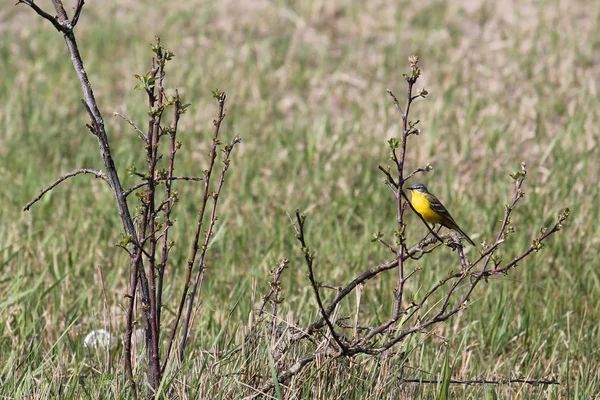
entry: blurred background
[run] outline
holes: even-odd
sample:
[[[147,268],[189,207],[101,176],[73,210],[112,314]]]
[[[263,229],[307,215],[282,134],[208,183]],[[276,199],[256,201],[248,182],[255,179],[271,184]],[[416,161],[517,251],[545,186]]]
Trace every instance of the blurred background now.
[[[88,2],[75,30],[82,57],[105,120],[116,164],[126,187],[136,182],[125,169],[144,162],[143,145],[129,125],[111,115],[118,110],[144,127],[147,109],[143,92],[134,91],[135,75],[147,73],[155,34],[176,55],[167,70],[166,85],[192,104],[180,124],[179,140],[184,143],[175,172],[181,175],[199,175],[206,168],[212,123],[218,109],[210,91],[218,88],[228,93],[227,116],[222,132],[224,140],[241,135],[220,203],[219,220],[208,258],[208,268],[192,335],[196,344],[190,358],[202,358],[201,349],[226,347],[240,338],[251,310],[268,290],[268,273],[282,256],[292,260],[282,279],[285,311],[291,320],[310,321],[318,314],[298,247],[285,212],[298,208],[308,214],[308,242],[317,250],[317,280],[334,286],[345,284],[361,272],[390,258],[388,250],[370,240],[373,232],[382,231],[391,242],[395,225],[395,203],[376,166],[389,164],[387,139],[399,135],[402,122],[385,89],[404,97],[408,55],[419,55],[423,72],[416,88],[426,87],[429,96],[414,103],[410,119],[420,120],[421,135],[409,138],[407,170],[431,164],[435,170],[418,178],[445,203],[459,224],[476,243],[493,241],[513,188],[512,174],[523,160],[529,166],[524,197],[512,220],[516,230],[499,255],[506,262],[523,251],[543,226],[550,226],[565,206],[574,211],[564,230],[508,275],[479,286],[471,306],[434,332],[446,339],[454,378],[501,377],[558,378],[560,387],[453,387],[455,397],[591,398],[600,391],[600,283],[598,253],[600,234],[599,157],[600,3],[585,1],[317,1],[191,1],[181,2]],[[52,397],[61,381],[73,389],[75,382],[119,394],[115,379],[102,380],[98,358],[82,350],[82,336],[105,325],[98,265],[103,267],[115,333],[122,334],[128,273],[127,256],[117,247],[122,229],[111,193],[103,182],[83,175],[63,183],[26,213],[21,208],[56,177],[79,168],[103,169],[96,141],[84,126],[88,118],[80,102],[81,90],[61,35],[25,5],[0,5],[0,313],[2,394]],[[200,199],[201,185],[185,182],[177,185],[181,200],[176,209],[175,245],[166,293],[167,324],[178,299]],[[391,312],[395,274],[392,270],[366,285],[360,312],[366,324],[385,320]],[[411,376],[428,378],[440,373],[444,341],[432,334],[409,343]],[[417,264],[424,269],[406,289],[415,296],[459,266],[448,262],[450,250],[443,248]],[[426,233],[416,217],[407,216],[409,242],[414,243]],[[51,12],[51,2],[38,1],[39,6]]]

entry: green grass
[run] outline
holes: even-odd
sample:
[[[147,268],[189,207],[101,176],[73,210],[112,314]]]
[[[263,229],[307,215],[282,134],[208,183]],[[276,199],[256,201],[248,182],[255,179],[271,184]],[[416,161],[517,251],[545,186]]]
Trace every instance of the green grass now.
[[[192,106],[180,124],[183,146],[176,173],[199,175],[206,165],[211,123],[217,110],[209,92],[218,87],[228,93],[228,113],[223,132],[225,139],[238,133],[244,140],[235,153],[220,205],[220,213],[184,370],[166,374],[179,398],[237,398],[271,377],[270,356],[263,341],[236,351],[248,329],[248,315],[268,290],[268,272],[283,255],[292,261],[283,276],[282,318],[292,323],[307,323],[318,315],[300,252],[285,212],[299,208],[308,212],[307,241],[317,251],[316,279],[338,286],[390,256],[384,247],[370,241],[372,231],[383,231],[389,239],[395,227],[395,204],[376,167],[387,162],[387,139],[398,134],[402,122],[384,90],[403,92],[407,56],[419,54],[429,98],[415,102],[411,117],[421,120],[422,133],[409,141],[408,170],[431,163],[436,170],[421,178],[446,204],[458,222],[476,242],[492,241],[512,189],[509,175],[524,161],[528,162],[525,198],[512,217],[517,229],[500,254],[507,261],[528,245],[532,237],[567,205],[574,211],[565,229],[508,275],[478,286],[469,308],[433,331],[447,339],[447,350],[436,336],[416,336],[387,355],[318,363],[280,389],[283,398],[437,398],[442,385],[399,385],[399,376],[442,378],[446,353],[453,379],[557,376],[561,386],[449,386],[449,397],[463,399],[526,398],[592,398],[600,392],[600,271],[597,256],[600,235],[598,50],[600,46],[600,8],[585,1],[565,2],[521,2],[517,8],[492,2],[340,2],[240,1],[86,5],[76,32],[83,58],[105,119],[119,172],[126,185],[135,181],[124,172],[132,162],[143,162],[142,146],[130,126],[111,116],[116,109],[143,125],[146,109],[142,92],[134,92],[135,74],[146,72],[154,34],[176,54],[167,77]],[[26,213],[20,210],[40,189],[65,172],[84,167],[103,169],[95,138],[86,130],[79,86],[61,36],[25,6],[0,5],[0,71],[0,222],[0,395],[11,398],[129,398],[122,374],[121,347],[113,352],[111,373],[107,373],[104,351],[90,351],[81,344],[87,332],[106,326],[98,266],[104,268],[114,333],[123,334],[128,273],[126,254],[114,246],[123,230],[106,184],[83,175],[65,182]],[[175,245],[166,288],[165,322],[172,322],[196,217],[200,186],[188,182],[177,185],[182,200],[176,209]],[[365,286],[360,312],[365,325],[385,320],[391,314],[395,273],[389,270]],[[448,263],[449,249],[442,249],[418,262],[424,269],[406,288],[415,295],[457,266]],[[416,240],[425,230],[409,215],[409,239]],[[354,315],[353,294],[341,314]]]

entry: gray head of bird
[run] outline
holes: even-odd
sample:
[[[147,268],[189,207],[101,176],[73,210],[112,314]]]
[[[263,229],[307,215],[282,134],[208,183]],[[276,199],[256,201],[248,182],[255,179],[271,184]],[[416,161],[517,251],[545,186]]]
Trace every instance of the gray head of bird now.
[[[427,188],[424,184],[420,183],[417,183],[412,185],[407,188],[408,189],[412,191],[415,191],[423,193],[428,193],[428,189]]]

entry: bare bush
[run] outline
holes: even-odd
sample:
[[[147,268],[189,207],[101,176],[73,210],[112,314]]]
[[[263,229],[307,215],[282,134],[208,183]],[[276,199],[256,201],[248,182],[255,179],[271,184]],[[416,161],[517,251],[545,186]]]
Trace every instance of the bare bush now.
[[[279,340],[285,343],[283,352],[304,349],[305,354],[295,354],[277,367],[277,380],[271,379],[264,382],[251,397],[257,397],[274,389],[277,385],[288,382],[318,360],[338,360],[363,354],[377,356],[399,347],[412,336],[431,333],[437,324],[446,323],[457,314],[468,310],[470,300],[476,288],[490,277],[501,274],[507,274],[525,258],[542,249],[545,241],[561,229],[570,212],[567,208],[560,214],[555,224],[549,228],[542,228],[529,247],[516,254],[511,261],[503,263],[496,255],[514,229],[511,223],[511,215],[524,195],[523,185],[527,174],[525,162],[521,164],[521,169],[510,176],[514,182],[514,193],[510,203],[505,206],[503,220],[494,240],[490,242],[483,241],[472,259],[465,254],[462,244],[454,231],[442,236],[415,211],[403,189],[407,181],[416,175],[432,170],[429,165],[405,174],[405,159],[409,138],[419,134],[418,121],[409,119],[410,108],[415,101],[429,94],[424,88],[414,93],[414,86],[421,74],[417,57],[409,57],[409,73],[403,75],[408,85],[404,107],[392,91],[387,90],[402,118],[402,133],[400,138],[391,138],[388,142],[391,152],[392,168],[379,166],[393,195],[397,212],[397,228],[394,233],[394,245],[385,241],[381,232],[375,233],[373,240],[379,242],[395,254],[395,258],[363,272],[343,287],[319,282],[314,268],[315,252],[305,233],[306,215],[297,210],[290,219],[303,254],[308,273],[308,278],[316,299],[321,317],[307,325],[285,330],[287,336]],[[351,325],[337,315],[340,305],[351,293],[356,292],[358,299],[363,286],[375,277],[394,268],[397,272],[397,285],[390,298],[394,305],[393,313],[385,322],[374,326],[363,324],[357,316],[361,301],[357,301],[355,322]],[[422,270],[414,263],[435,251],[449,251],[455,255],[440,271],[457,271],[445,274],[418,298],[406,298],[405,286]],[[405,211],[411,208],[428,229],[428,235],[416,241],[405,236]],[[555,379],[519,379],[513,381],[532,384],[557,384]],[[480,380],[462,381],[453,380],[448,376],[445,383],[485,384],[493,381]],[[332,300],[325,301],[320,291],[324,288],[335,289],[336,293]],[[407,380],[405,382],[440,383],[441,380]],[[312,346],[300,343],[310,341]]]

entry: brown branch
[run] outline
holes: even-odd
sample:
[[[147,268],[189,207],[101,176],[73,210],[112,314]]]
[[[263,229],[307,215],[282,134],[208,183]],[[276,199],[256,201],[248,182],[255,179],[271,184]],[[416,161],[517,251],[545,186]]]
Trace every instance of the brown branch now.
[[[286,269],[289,262],[286,258],[282,258],[278,267],[274,272],[274,276],[273,279],[270,293],[267,297],[267,299],[273,296],[272,304],[271,327],[271,334],[273,343],[275,343],[276,338],[277,320],[277,307],[281,300],[279,296],[280,295],[281,287],[280,277],[283,271]]]
[[[200,233],[202,229],[204,215],[210,194],[209,190],[210,181],[216,157],[217,149],[220,142],[218,138],[220,130],[221,124],[225,117],[225,108],[226,94],[221,92],[217,98],[219,105],[218,118],[214,121],[213,141],[209,159],[209,166],[205,172],[204,191],[200,211],[198,215],[197,226],[193,243],[192,254],[188,262],[188,271],[181,301],[185,303],[190,283],[191,274],[200,246]],[[204,270],[204,265],[200,262],[197,272],[192,291],[192,295],[189,300],[184,326],[183,336],[180,348],[180,359],[182,358],[186,345],[193,303],[193,298],[198,286],[200,276]],[[177,327],[181,313],[179,311],[174,326],[174,332]]]
[[[70,178],[80,174],[89,174],[93,175],[97,178],[101,179],[104,181],[108,182],[107,177],[102,171],[95,170],[91,169],[84,168],[65,174],[61,176],[51,184],[46,187],[42,189],[40,193],[24,206],[23,211],[29,211],[32,206],[43,197],[46,193],[50,191],[57,186],[62,182]]]
[[[289,260],[282,258],[277,268],[271,271],[273,278],[270,284],[270,289],[269,293],[265,296],[263,296],[263,301],[259,309],[258,316],[259,317],[261,316],[267,303],[273,295],[275,295],[275,299],[273,303],[276,304],[278,301],[278,294],[281,288],[280,277],[282,273],[288,266]],[[276,312],[276,309],[273,310],[273,316]]]
[[[219,105],[218,117],[214,120],[213,143],[209,159],[209,167],[204,172],[205,176],[204,180],[205,184],[203,197],[199,214],[198,215],[197,226],[193,243],[191,255],[187,263],[187,270],[186,279],[174,324],[168,343],[167,350],[163,366],[163,371],[166,366],[173,343],[187,298],[191,277],[192,271],[199,248],[199,238],[202,228],[203,220],[209,195],[209,188],[210,180],[216,156],[216,150],[219,143],[218,138],[221,124],[225,116],[224,105],[225,107],[226,96],[224,92],[215,93],[215,98],[217,98]],[[184,341],[187,340],[187,328],[189,321],[186,317],[186,329],[184,333]],[[180,351],[181,356],[185,348],[185,344],[182,340]],[[224,162],[224,166],[229,164],[228,153]],[[231,142],[229,152],[230,152],[236,142]],[[222,171],[220,186],[224,180],[224,174]],[[199,275],[203,269],[203,265],[199,265]],[[218,197],[218,191],[215,196]],[[239,137],[235,137],[239,141]],[[189,300],[192,304],[192,299]]]
[[[205,258],[213,231],[217,218],[216,214],[219,196],[225,181],[225,176],[230,164],[230,156],[235,145],[241,142],[241,138],[236,135],[229,145],[225,146],[225,150],[222,169],[216,191],[210,194],[213,200],[208,228],[205,234],[205,239],[200,251],[200,258],[195,280],[190,297],[186,316],[180,353],[180,358],[183,358],[183,354],[189,333],[189,328],[191,325],[191,316],[193,307],[193,303],[199,286],[200,279],[205,269]]]
[[[423,172],[428,172],[432,170],[432,168],[430,164],[429,163],[426,167],[422,168],[420,167],[411,172],[410,174],[405,177],[405,181],[409,180],[411,178],[418,173]]]
[[[170,245],[168,239],[169,230],[172,223],[170,219],[171,212],[175,201],[172,197],[172,183],[174,179],[173,175],[175,158],[178,148],[176,140],[178,125],[182,110],[181,109],[182,105],[178,90],[175,93],[173,121],[173,125],[169,131],[170,139],[169,168],[168,169],[166,183],[166,200],[164,214],[164,221],[165,225],[162,250],[161,255],[161,261],[159,267],[157,298],[158,305],[157,314],[158,326],[160,327],[163,288],[164,274],[170,249]],[[162,374],[166,366],[166,361],[161,369]]]
[[[316,298],[321,315],[327,326],[334,340],[342,353],[346,352],[347,348],[335,331],[333,325],[329,319],[329,315],[332,314],[325,311],[319,290],[319,285],[316,281],[314,276],[313,265],[314,255],[311,250],[306,244],[304,232],[305,215],[300,215],[299,209],[296,209],[295,214],[297,222],[297,226],[288,212],[288,216],[296,233],[296,239],[300,242],[309,274],[308,275],[312,288]]]
[[[156,278],[156,261],[155,257],[157,244],[155,223],[156,219],[155,200],[155,182],[154,178],[158,157],[157,153],[159,144],[159,127],[164,108],[160,107],[158,113],[155,112],[156,99],[153,88],[147,89],[149,114],[148,127],[148,136],[146,144],[146,149],[148,169],[147,189],[146,190],[139,242],[144,243],[149,240],[148,275],[148,294],[150,318],[147,325],[146,344],[148,371],[151,386],[155,391],[160,386],[161,374],[159,350],[159,328],[157,319]],[[163,73],[164,64],[157,68],[154,58],[152,60],[151,79],[159,73]],[[149,231],[146,239],[146,231]]]
[[[77,24],[83,7],[85,2],[83,1],[85,0],[78,0],[74,15],[71,21],[71,27],[74,28]]]
[[[383,272],[397,267],[397,259],[395,259],[379,265],[364,272],[353,280],[338,292],[334,299],[330,302],[325,311],[327,315],[330,315],[341,301],[349,294],[353,291],[356,286],[373,278]],[[435,243],[436,239],[434,238],[430,238],[414,246],[402,255],[404,260],[417,254],[423,251],[422,246],[426,246]],[[322,316],[307,328],[307,333],[310,334],[323,327],[325,323]]]
[[[397,251],[398,273],[398,285],[396,293],[396,300],[393,314],[389,321],[381,327],[390,326],[398,320],[401,314],[401,305],[403,297],[405,280],[404,273],[404,260],[402,255],[405,244],[404,230],[405,228],[404,219],[405,203],[401,194],[405,180],[404,173],[404,166],[406,153],[407,139],[409,135],[409,123],[408,118],[412,101],[412,92],[413,86],[418,78],[419,69],[417,65],[418,61],[418,57],[409,57],[410,65],[410,75],[405,76],[408,84],[407,93],[406,104],[403,111],[397,98],[390,90],[387,91],[393,99],[394,103],[401,114],[402,120],[402,137],[399,145],[400,149],[400,155],[398,156],[396,150],[398,146],[396,144],[392,145],[391,142],[393,159],[397,168],[397,180],[398,188],[395,193],[399,250]]]
[[[30,7],[39,15],[43,18],[49,21],[59,32],[65,33],[70,29],[58,22],[57,18],[51,15],[44,11],[38,6],[34,2],[33,0],[20,0],[14,5],[24,4]]]
[[[521,188],[527,174],[526,165],[523,161],[521,164],[521,171],[512,176],[515,181],[515,189],[512,202],[511,204],[505,206],[505,214],[495,242],[492,251],[488,252],[483,265],[480,271],[471,284],[470,288],[465,295],[462,303],[466,302],[477,284],[484,276],[490,261],[492,258],[493,254],[498,247],[497,245],[504,241],[507,235],[506,230],[510,221],[510,216],[517,204],[519,200],[523,197],[524,193]],[[531,253],[532,250],[527,253]]]
[[[484,276],[489,276],[496,275],[501,273],[505,273],[509,270],[517,265],[517,263],[529,255],[533,252],[540,250],[542,242],[546,240],[549,236],[559,231],[562,227],[563,222],[568,218],[570,212],[566,211],[559,216],[558,222],[550,229],[542,233],[535,239],[533,244],[526,250],[520,255],[516,257],[511,261],[503,266],[489,271],[484,271]]]

